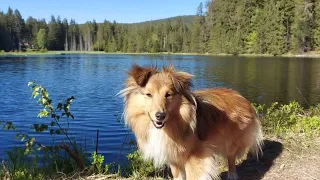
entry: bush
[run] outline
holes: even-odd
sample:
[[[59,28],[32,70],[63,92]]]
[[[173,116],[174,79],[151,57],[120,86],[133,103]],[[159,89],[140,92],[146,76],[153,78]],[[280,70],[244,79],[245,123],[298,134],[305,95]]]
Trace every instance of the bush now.
[[[93,172],[100,174],[105,174],[109,173],[110,167],[113,165],[111,164],[107,164],[103,167],[104,160],[104,156],[101,155],[96,153],[95,151],[93,154],[92,152],[92,164],[94,167],[95,168]]]
[[[144,160],[141,153],[138,151],[136,150],[131,153],[128,154],[127,157],[129,161],[129,173],[135,177],[148,177],[152,174],[155,173],[156,169],[154,167],[152,162]]]
[[[40,49],[39,53],[40,52],[41,53],[45,53],[49,50],[45,49]]]
[[[300,104],[294,101],[287,104],[281,105],[277,102],[270,104],[272,105],[268,108],[266,110],[264,105],[259,105],[253,104],[258,114],[261,115],[261,120],[263,128],[265,133],[277,135],[282,135],[282,136],[290,134],[303,134],[307,136],[316,136],[320,134],[320,104],[316,106],[312,106],[308,109],[304,109]]]
[[[38,167],[39,160],[39,156],[36,156],[32,158],[29,157],[29,155],[24,153],[25,149],[20,147],[16,147],[12,150],[6,152],[8,159],[8,163],[6,163],[6,167],[11,175],[12,179],[22,180],[43,179],[43,172],[40,171]]]

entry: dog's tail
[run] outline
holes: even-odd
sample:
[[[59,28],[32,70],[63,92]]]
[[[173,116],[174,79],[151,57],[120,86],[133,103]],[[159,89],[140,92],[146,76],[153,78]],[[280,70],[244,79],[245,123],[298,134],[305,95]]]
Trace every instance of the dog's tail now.
[[[256,125],[255,130],[253,136],[254,140],[253,138],[253,143],[250,149],[250,153],[258,159],[259,159],[259,155],[262,155],[263,153],[262,149],[263,145],[263,138],[264,140],[263,135],[260,121],[257,116],[255,119]]]

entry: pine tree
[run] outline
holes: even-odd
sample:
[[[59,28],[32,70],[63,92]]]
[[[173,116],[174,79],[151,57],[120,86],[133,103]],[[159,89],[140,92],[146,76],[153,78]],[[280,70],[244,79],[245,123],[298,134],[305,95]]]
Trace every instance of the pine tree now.
[[[194,52],[201,53],[203,49],[201,43],[203,41],[203,37],[201,36],[202,32],[201,28],[202,30],[204,23],[203,9],[203,5],[201,1],[197,9],[197,16],[193,24],[192,29],[191,50]]]
[[[228,17],[223,17],[226,16],[226,12],[230,12],[227,9],[228,6],[224,4],[225,2],[226,1],[217,0],[215,1],[211,1],[208,5],[207,20],[212,23],[212,26],[210,32],[209,48],[209,52],[217,54],[220,53],[225,53],[226,45],[225,46],[227,40],[225,32],[227,31],[226,27],[224,27],[226,23],[223,21],[226,21]]]
[[[320,50],[320,1],[315,1],[315,5],[314,10],[315,14],[314,15],[314,27],[312,37],[313,35],[314,42],[314,46],[315,50]]]
[[[94,49],[95,51],[99,51],[104,50],[105,46],[104,45],[105,43],[103,37],[103,30],[102,25],[99,24],[97,29],[96,42],[94,44]]]
[[[123,43],[122,50],[120,51],[124,52],[128,52],[129,48],[129,43],[128,32],[124,32],[123,41]]]
[[[8,47],[6,49],[12,50],[16,50],[16,45],[14,43],[15,39],[14,24],[14,18],[13,11],[9,6],[6,16],[6,21],[5,28],[7,32],[8,38],[6,42],[6,45],[4,46]]]
[[[11,45],[11,41],[9,32],[6,25],[7,25],[7,19],[6,15],[2,12],[0,12],[0,50],[3,50],[8,51],[12,49],[10,49]]]
[[[185,53],[191,52],[190,46],[191,42],[191,38],[189,37],[191,37],[191,33],[189,29],[185,24],[184,26],[183,41],[182,52],[187,52]]]
[[[283,7],[280,1],[275,0],[271,0],[265,7],[266,15],[264,18],[265,23],[267,27],[265,36],[266,40],[267,52],[274,55],[279,55],[285,53],[286,43],[286,38],[285,40],[286,34],[286,29],[284,25],[283,24],[284,20],[282,15],[283,13],[281,10]]]
[[[29,45],[34,44],[34,40],[36,36],[34,35],[36,35],[35,31],[37,30],[35,30],[37,27],[37,23],[36,19],[35,19],[31,17],[29,17],[26,22],[25,35],[25,40]]]
[[[315,25],[313,19],[315,15],[314,10],[314,3],[316,3],[312,0],[295,0],[295,16],[292,29],[293,29],[292,40],[292,46],[294,51],[302,53],[313,49],[312,34],[313,29]]]
[[[69,42],[68,38],[69,39],[68,29],[69,29],[68,21],[69,20],[65,19],[64,18],[62,28],[62,32],[64,32],[64,40],[65,38],[64,43],[64,50],[67,51],[69,50],[69,45],[68,40]]]
[[[57,24],[56,27],[57,25],[56,40],[57,38],[56,50],[63,50],[65,49],[64,44],[65,46],[65,38],[66,32],[64,28],[64,26],[60,16],[58,16],[56,20],[57,20]],[[67,28],[66,26],[65,28]]]
[[[79,46],[78,48],[80,42],[79,33],[79,28],[74,19],[71,19],[69,25],[68,32],[70,33],[68,33],[70,37],[70,50],[73,51],[80,50]]]
[[[48,49],[53,50],[58,50],[58,35],[59,31],[58,33],[59,28],[55,17],[52,14],[51,19],[48,25]]]
[[[14,12],[14,26],[13,24],[14,32],[14,41],[15,49],[19,50],[20,52],[21,48],[21,44],[24,42],[22,42],[24,33],[25,33],[25,26],[24,21],[19,11],[16,9]]]
[[[283,7],[282,11],[285,11],[282,13],[283,19],[283,23],[285,27],[286,31],[285,36],[285,47],[286,45],[285,51],[288,52],[291,50],[291,43],[292,26],[294,19],[294,9],[295,7],[293,2],[292,4],[292,0],[282,0],[281,2]]]

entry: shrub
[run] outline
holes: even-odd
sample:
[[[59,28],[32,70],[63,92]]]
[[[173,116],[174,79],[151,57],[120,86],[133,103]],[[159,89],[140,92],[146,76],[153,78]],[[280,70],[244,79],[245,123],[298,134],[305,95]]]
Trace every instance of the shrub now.
[[[152,174],[154,174],[156,170],[154,167],[152,162],[144,160],[141,153],[138,151],[136,150],[131,153],[128,154],[127,157],[129,161],[129,173],[135,177],[148,177]]]
[[[302,133],[307,136],[312,136],[319,135],[320,129],[320,104],[316,106],[312,106],[308,109],[304,109],[300,104],[295,101],[293,101],[288,104],[281,105],[277,102],[270,104],[272,105],[268,108],[266,110],[264,105],[259,105],[253,104],[257,112],[261,117],[262,125],[265,133],[277,135],[300,134]]]
[[[39,53],[40,52],[41,53],[45,53],[49,50],[45,49],[40,49]]]

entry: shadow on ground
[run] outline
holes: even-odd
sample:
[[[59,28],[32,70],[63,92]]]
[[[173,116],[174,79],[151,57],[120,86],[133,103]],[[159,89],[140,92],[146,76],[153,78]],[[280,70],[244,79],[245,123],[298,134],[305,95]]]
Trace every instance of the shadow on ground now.
[[[241,163],[237,165],[237,171],[239,175],[239,180],[258,180],[262,179],[266,172],[270,171],[269,170],[273,165],[275,159],[281,154],[283,149],[283,145],[280,142],[268,140],[264,141],[263,151],[263,155],[259,157],[259,161],[256,160],[254,156],[248,155],[247,159],[245,160]],[[227,172],[224,172],[220,174],[222,179],[227,179]]]

